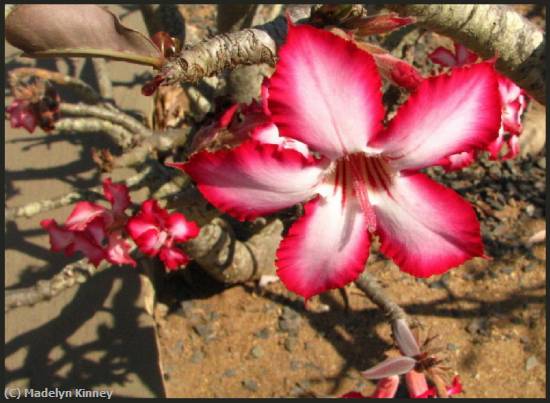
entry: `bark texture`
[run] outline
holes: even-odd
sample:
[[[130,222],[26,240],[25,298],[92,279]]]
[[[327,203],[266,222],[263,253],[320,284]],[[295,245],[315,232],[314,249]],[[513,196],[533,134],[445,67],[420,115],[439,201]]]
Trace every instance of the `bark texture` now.
[[[405,16],[413,16],[417,17],[419,25],[436,32],[448,36],[454,40],[463,44],[484,58],[498,57],[496,65],[497,69],[517,83],[539,102],[546,105],[545,88],[545,34],[533,24],[507,6],[503,5],[471,4],[390,4],[388,8]]]

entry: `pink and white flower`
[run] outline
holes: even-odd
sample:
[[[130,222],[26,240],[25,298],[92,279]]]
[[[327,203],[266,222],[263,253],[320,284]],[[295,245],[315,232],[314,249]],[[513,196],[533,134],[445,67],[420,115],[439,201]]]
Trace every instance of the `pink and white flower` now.
[[[188,256],[181,250],[173,245],[176,242],[184,242],[197,236],[199,232],[199,227],[193,222],[187,221],[183,214],[176,212],[169,214],[166,209],[161,208],[155,200],[151,199],[146,201],[142,204],[140,212],[129,220],[127,224],[127,231],[143,253],[150,256],[158,256],[163,262],[168,270],[174,270],[187,264],[189,260]]]
[[[130,201],[128,190],[124,184],[113,184],[109,177],[103,181],[103,190],[105,198],[109,201],[112,207],[108,209],[100,205],[86,201],[77,203],[63,226],[59,226],[54,219],[48,219],[41,221],[41,225],[50,235],[51,251],[63,251],[68,257],[76,251],[82,252],[96,267],[104,259],[113,264],[129,264],[135,267],[136,263],[129,254],[130,246],[123,236],[122,231],[127,219],[124,211],[128,208]]]
[[[250,139],[231,150],[197,152],[187,163],[180,165],[197,183],[199,190],[213,205],[239,219],[250,219],[304,202],[306,212],[292,226],[277,250],[277,273],[287,288],[307,298],[332,288],[341,287],[352,281],[362,272],[369,253],[370,237],[375,234],[381,239],[381,251],[394,260],[403,271],[421,277],[442,273],[483,252],[478,220],[471,206],[453,191],[433,181],[417,171],[453,154],[486,147],[496,136],[500,122],[500,105],[497,82],[493,65],[485,63],[454,69],[452,73],[424,79],[387,127],[383,128],[384,111],[380,89],[381,83],[373,57],[350,42],[328,32],[305,26],[290,25],[286,43],[281,47],[275,73],[270,80],[268,103],[271,120],[281,136],[303,142],[312,152],[307,154]]]
[[[488,151],[492,160],[497,160],[504,145],[507,145],[507,153],[500,158],[503,160],[514,158],[519,154],[519,142],[518,137],[521,133],[523,129],[521,119],[522,115],[526,108],[528,101],[528,97],[525,91],[504,75],[497,73],[498,86],[501,103],[501,124],[498,133],[498,137],[486,147],[486,151]],[[432,62],[445,67],[458,67],[474,63],[478,60],[478,56],[463,45],[455,43],[455,54],[442,47],[438,48],[428,56]],[[475,159],[475,152],[464,152],[443,159],[440,164],[450,171],[460,169],[470,165]]]

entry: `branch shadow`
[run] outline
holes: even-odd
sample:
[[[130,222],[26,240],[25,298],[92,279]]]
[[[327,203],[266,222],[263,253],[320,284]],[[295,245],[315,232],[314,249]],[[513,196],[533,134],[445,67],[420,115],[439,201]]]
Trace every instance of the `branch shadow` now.
[[[24,379],[30,379],[30,388],[58,388],[65,390],[76,388],[90,389],[112,385],[126,386],[135,377],[155,396],[164,397],[163,383],[158,365],[160,355],[156,348],[155,333],[153,326],[143,326],[142,315],[146,315],[144,311],[136,306],[140,291],[140,284],[135,273],[117,268],[97,274],[79,287],[73,299],[65,305],[59,315],[43,325],[21,334],[6,342],[4,351],[6,360],[18,354],[26,354],[23,363],[19,368],[5,370],[5,383],[9,384]],[[92,337],[75,336],[74,340],[92,340],[88,342],[78,343],[72,342],[71,338],[77,333],[85,332],[84,325],[100,312],[104,314],[94,322],[99,324],[95,330],[97,334]],[[7,321],[10,315],[18,315],[17,310],[8,314]],[[115,288],[116,282],[124,284]]]

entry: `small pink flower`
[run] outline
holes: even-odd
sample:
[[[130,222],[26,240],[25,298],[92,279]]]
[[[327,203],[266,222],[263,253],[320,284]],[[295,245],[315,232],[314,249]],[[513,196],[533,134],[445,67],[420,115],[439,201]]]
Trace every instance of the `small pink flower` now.
[[[525,91],[518,86],[511,80],[500,73],[496,73],[501,104],[501,124],[498,133],[498,137],[489,144],[486,148],[490,155],[490,159],[495,160],[499,159],[500,153],[503,147],[507,145],[507,151],[505,155],[500,158],[503,160],[514,158],[519,154],[519,142],[518,137],[521,133],[523,129],[521,119],[522,115],[526,108],[528,101],[528,96]],[[467,65],[474,63],[478,60],[478,56],[461,44],[455,43],[455,54],[442,47],[438,48],[428,56],[433,62],[445,67],[451,67]],[[440,163],[446,170],[450,171],[460,169],[470,165],[475,159],[475,152],[470,152],[453,155],[443,159]]]
[[[136,263],[129,255],[130,246],[124,238],[122,231],[127,220],[124,210],[129,206],[130,200],[127,187],[123,184],[113,184],[110,178],[106,178],[103,183],[104,196],[111,204],[112,208],[108,209],[100,205],[86,201],[77,203],[63,226],[59,226],[53,219],[42,220],[41,225],[50,235],[51,251],[63,251],[68,256],[77,251],[81,252],[96,266],[104,259],[113,264],[129,264],[135,267]]]
[[[174,242],[184,242],[197,236],[199,232],[199,227],[193,222],[187,220],[183,214],[176,212],[169,214],[166,209],[162,209],[155,200],[151,199],[144,202],[141,207],[141,211],[129,220],[126,227],[128,232],[143,253],[150,256],[158,256],[164,263],[168,270],[174,270],[188,263],[189,259],[187,255],[179,249],[173,246]]]
[[[267,102],[271,120],[280,136],[304,143],[311,152],[305,155],[295,150],[249,140],[230,150],[197,152],[186,164],[179,164],[196,182],[200,191],[215,206],[239,219],[251,219],[305,202],[305,214],[292,225],[277,251],[277,273],[287,288],[307,298],[333,288],[339,288],[352,281],[364,270],[372,235],[379,235],[382,251],[404,271],[419,277],[441,274],[475,256],[483,256],[483,249],[477,217],[471,206],[454,192],[433,181],[418,171],[452,154],[483,148],[496,138],[500,121],[500,105],[493,63],[483,63],[455,69],[451,73],[424,79],[385,129],[382,124],[385,113],[382,101],[380,77],[373,57],[352,43],[333,34],[306,25],[290,26],[286,42],[281,48],[275,72],[270,81]]]
[[[477,62],[478,57],[475,53],[468,49],[464,45],[454,42],[454,53],[443,47],[439,47],[427,56],[433,63],[438,64],[445,67],[459,67]]]
[[[38,123],[38,119],[36,115],[36,107],[27,100],[15,99],[6,110],[9,116],[10,120],[10,124],[12,128],[23,128],[32,133],[33,133]]]

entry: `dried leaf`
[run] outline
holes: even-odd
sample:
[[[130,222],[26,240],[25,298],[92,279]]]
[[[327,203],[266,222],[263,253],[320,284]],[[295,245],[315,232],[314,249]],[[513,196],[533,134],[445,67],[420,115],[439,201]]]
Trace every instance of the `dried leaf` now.
[[[27,4],[17,6],[9,15],[6,21],[6,38],[9,43],[25,52],[26,56],[35,57],[84,56],[103,57],[156,67],[160,67],[163,60],[161,52],[149,38],[137,31],[124,26],[115,15],[106,9],[96,5],[84,4],[80,5],[68,4]]]

